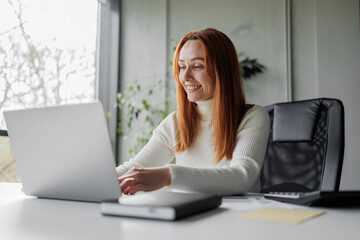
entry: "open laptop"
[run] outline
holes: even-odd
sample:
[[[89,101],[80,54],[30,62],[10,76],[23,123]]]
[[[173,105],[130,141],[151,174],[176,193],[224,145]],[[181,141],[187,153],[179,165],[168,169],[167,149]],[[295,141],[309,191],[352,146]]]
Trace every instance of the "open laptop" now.
[[[264,194],[265,198],[283,202],[301,205],[311,206],[334,207],[360,207],[360,191],[313,191],[311,192],[301,192],[303,193],[295,192],[273,192]]]
[[[100,102],[10,111],[3,112],[12,148],[25,194],[45,198],[97,202],[113,199],[118,202],[121,192],[115,169],[116,165],[108,131],[104,110]],[[175,214],[167,216],[166,220],[173,220],[218,207],[221,202],[221,197],[203,194],[175,193],[168,191],[157,191],[138,195],[132,204],[122,203],[123,206],[131,205],[133,211],[127,211],[123,214],[117,210],[113,215],[119,215],[152,218],[162,218],[156,214],[152,203],[148,199],[155,199],[160,204],[163,200],[165,206],[174,210]],[[140,215],[133,205],[139,205],[144,213]],[[152,197],[145,197],[149,194],[156,194]],[[175,199],[175,203],[169,202],[169,199]],[[168,196],[176,194],[176,198]]]

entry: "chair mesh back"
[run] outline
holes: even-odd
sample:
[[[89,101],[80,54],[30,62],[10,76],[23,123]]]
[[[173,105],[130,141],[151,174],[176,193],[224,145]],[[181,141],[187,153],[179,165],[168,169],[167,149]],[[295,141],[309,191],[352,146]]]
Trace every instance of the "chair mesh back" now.
[[[271,122],[270,134],[268,145],[261,176],[262,189],[265,189],[275,185],[290,182],[296,183],[304,186],[311,191],[320,189],[326,155],[327,134],[328,122],[328,107],[322,104],[317,104],[317,116],[315,120],[313,136],[311,141],[291,141],[281,142],[273,140],[274,105],[267,107]],[[291,122],[288,126],[282,126],[285,128],[289,128],[288,131],[294,131],[295,126],[291,126]]]

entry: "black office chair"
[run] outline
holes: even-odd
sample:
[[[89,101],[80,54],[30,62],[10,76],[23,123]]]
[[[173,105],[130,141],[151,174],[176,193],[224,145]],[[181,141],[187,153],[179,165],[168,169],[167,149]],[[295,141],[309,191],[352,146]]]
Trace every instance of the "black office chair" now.
[[[262,188],[261,192],[306,192],[319,190],[324,191],[338,191],[340,182],[344,151],[344,109],[341,100],[322,98],[309,100],[274,104],[266,107],[271,119],[270,132],[268,144],[261,177]]]

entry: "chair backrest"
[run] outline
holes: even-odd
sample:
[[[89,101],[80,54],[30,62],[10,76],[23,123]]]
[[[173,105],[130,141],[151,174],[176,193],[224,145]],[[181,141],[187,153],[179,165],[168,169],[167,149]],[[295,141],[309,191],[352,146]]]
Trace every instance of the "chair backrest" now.
[[[272,192],[282,191],[286,192],[313,191],[317,190],[328,191],[338,191],[340,182],[344,151],[344,110],[342,102],[336,99],[322,98],[308,100],[274,104],[266,107],[270,116],[271,124],[268,144],[261,177],[262,187],[262,192]]]

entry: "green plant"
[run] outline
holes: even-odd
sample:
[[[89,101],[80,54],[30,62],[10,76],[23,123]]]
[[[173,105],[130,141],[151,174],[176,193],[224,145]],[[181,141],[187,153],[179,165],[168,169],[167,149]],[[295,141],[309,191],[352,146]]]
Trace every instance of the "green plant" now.
[[[131,157],[137,154],[150,139],[155,128],[170,112],[170,103],[167,99],[162,103],[157,103],[153,96],[154,91],[158,92],[161,91],[164,86],[164,81],[160,80],[154,85],[142,88],[140,84],[136,82],[129,86],[126,92],[117,94],[117,103],[122,115],[118,123],[117,131],[120,136],[126,136],[133,128],[134,121],[139,120],[143,120],[141,127],[134,136],[134,143],[129,150],[129,153]]]
[[[154,99],[153,93],[162,91],[163,87],[168,85],[168,80],[159,80],[156,84],[149,86],[143,88],[140,84],[136,82],[130,85],[126,90],[121,93],[118,93],[117,97],[118,107],[121,112],[121,117],[118,123],[117,131],[119,135],[125,137],[133,130],[135,121],[140,120],[144,121],[140,128],[137,128],[134,137],[133,142],[129,150],[129,153],[131,157],[135,156],[151,138],[153,131],[164,118],[173,110],[172,107],[173,103],[167,99],[161,104],[157,103]],[[255,59],[246,58],[242,60],[239,59],[239,62],[244,80],[248,80],[258,74],[262,73],[266,68]],[[243,55],[243,53],[239,53],[239,58]]]
[[[266,67],[261,64],[256,60],[258,59],[251,59],[248,57],[244,58],[246,59],[240,60],[239,60],[242,76],[244,80],[248,80],[258,74],[264,72],[262,71],[266,69]],[[240,53],[238,54],[239,58],[244,55],[244,53]]]

